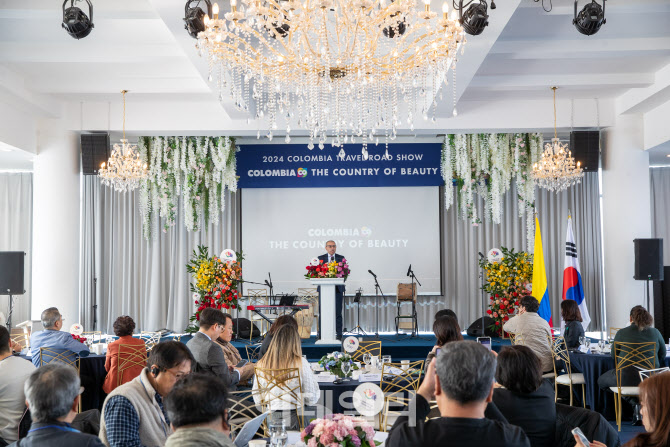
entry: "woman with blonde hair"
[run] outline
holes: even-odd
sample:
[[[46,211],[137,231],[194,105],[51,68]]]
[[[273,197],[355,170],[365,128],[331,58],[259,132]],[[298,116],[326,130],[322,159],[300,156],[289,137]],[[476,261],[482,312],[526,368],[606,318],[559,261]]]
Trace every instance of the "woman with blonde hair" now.
[[[253,397],[256,405],[267,406],[270,411],[290,411],[291,415],[287,429],[298,429],[297,409],[302,408],[304,413],[304,406],[314,406],[318,400],[320,395],[319,386],[307,360],[302,357],[301,342],[298,330],[291,325],[284,325],[278,329],[274,335],[267,352],[256,364],[256,375],[253,386]],[[299,371],[297,375],[286,370],[295,368]],[[266,372],[258,370],[271,370]]]

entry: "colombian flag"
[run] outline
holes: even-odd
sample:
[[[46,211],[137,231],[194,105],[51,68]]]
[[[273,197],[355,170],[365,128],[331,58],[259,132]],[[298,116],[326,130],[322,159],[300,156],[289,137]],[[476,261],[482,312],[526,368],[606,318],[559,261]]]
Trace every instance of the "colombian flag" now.
[[[549,296],[542,244],[539,220],[535,215],[535,230],[534,255],[532,281],[532,295],[536,298],[539,303],[539,307],[538,314],[547,321],[551,327],[552,325],[551,310]]]

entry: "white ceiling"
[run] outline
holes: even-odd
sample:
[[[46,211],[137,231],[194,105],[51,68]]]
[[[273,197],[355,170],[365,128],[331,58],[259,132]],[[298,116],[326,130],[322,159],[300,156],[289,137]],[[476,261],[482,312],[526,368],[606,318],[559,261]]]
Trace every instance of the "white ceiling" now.
[[[61,2],[52,0],[0,1],[0,103],[42,117],[59,116],[67,103],[98,101],[120,102],[120,89],[130,89],[128,101],[154,102],[159,109],[164,102],[192,100],[221,107],[206,78],[205,62],[196,55],[194,43],[183,28],[184,0],[93,0],[95,28],[87,38],[77,41],[61,29]],[[489,26],[481,36],[468,36],[468,44],[456,67],[460,110],[478,110],[466,105],[489,101],[550,101],[549,86],[557,84],[559,100],[615,99],[633,91],[653,86],[657,72],[670,64],[670,0],[608,0],[606,8],[607,22],[595,36],[583,36],[572,26],[573,0],[554,0],[552,12],[545,12],[540,2],[532,0],[498,0],[498,8],[490,12]],[[220,131],[234,132],[244,117],[224,103]],[[450,91],[440,105],[438,115],[446,117],[451,113]],[[8,152],[0,151],[0,169],[8,167]],[[654,150],[662,156],[670,152],[668,144]],[[440,10],[442,0],[433,0],[432,9]],[[197,116],[199,107],[190,111]]]

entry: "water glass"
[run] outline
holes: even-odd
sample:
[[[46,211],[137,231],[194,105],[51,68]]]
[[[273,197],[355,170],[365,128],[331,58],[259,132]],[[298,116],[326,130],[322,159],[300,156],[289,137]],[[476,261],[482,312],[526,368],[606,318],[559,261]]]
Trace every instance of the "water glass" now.
[[[582,346],[586,345],[585,344],[586,337],[584,336],[580,336],[579,339],[579,344]]]
[[[370,367],[371,363],[371,354],[369,353],[365,353],[363,356],[363,361],[368,368]]]
[[[276,411],[271,414],[269,426],[270,430],[270,447],[285,447],[287,443],[288,436],[286,430],[284,422],[284,416],[282,411]]]
[[[604,350],[605,344],[605,340],[601,340],[603,339],[599,340],[598,341],[598,350],[601,354]]]
[[[382,364],[391,363],[392,359],[393,358],[389,355],[385,355],[383,356],[382,357]]]
[[[351,366],[349,362],[342,362],[341,367],[341,369],[344,375],[344,380],[349,381],[348,376],[351,369]]]

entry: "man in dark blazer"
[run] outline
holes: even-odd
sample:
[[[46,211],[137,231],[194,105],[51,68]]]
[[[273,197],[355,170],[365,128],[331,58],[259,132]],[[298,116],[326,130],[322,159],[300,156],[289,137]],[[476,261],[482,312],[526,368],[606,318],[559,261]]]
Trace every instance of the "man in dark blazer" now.
[[[342,339],[343,325],[343,319],[342,315],[343,305],[343,300],[345,289],[345,285],[338,285],[336,288],[336,301],[335,305],[336,317],[336,332],[338,341]],[[345,259],[344,256],[337,254],[336,251],[337,246],[334,240],[327,241],[325,246],[327,253],[318,257],[318,259],[324,263],[337,262],[341,262]],[[320,286],[319,288],[319,332],[320,334],[321,322],[322,307],[321,304]]]
[[[230,315],[213,308],[205,308],[200,315],[200,329],[187,344],[197,363],[196,372],[200,372],[214,375],[222,379],[229,391],[235,391],[240,378],[240,372],[232,365],[227,365],[222,349],[215,341],[220,336],[226,325],[228,319],[233,319]]]

